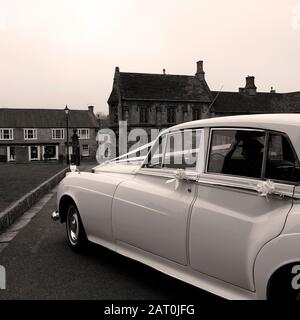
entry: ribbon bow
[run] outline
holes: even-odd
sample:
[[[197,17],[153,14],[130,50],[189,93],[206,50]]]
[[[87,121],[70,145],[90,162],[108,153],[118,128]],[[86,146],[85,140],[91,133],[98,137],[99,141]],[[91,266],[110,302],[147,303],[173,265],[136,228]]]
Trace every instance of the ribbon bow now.
[[[264,181],[258,184],[255,189],[257,189],[255,190],[261,194],[259,195],[263,197],[265,196],[267,197],[268,195],[273,193],[275,190],[275,184],[270,180],[266,181]]]
[[[179,187],[180,181],[185,179],[186,178],[186,174],[184,169],[179,169],[175,171],[175,176],[174,178],[167,181],[166,180],[166,184],[169,184],[175,182],[175,189],[176,191]]]

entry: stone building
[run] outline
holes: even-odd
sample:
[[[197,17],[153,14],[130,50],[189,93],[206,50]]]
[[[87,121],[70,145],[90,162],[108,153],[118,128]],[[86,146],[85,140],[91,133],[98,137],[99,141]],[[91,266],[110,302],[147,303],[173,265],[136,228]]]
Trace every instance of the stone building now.
[[[151,128],[166,128],[182,122],[212,117],[247,114],[268,113],[279,113],[284,112],[289,113],[300,112],[300,92],[284,93],[278,93],[273,89],[269,92],[258,92],[255,83],[255,78],[251,76],[246,77],[246,85],[235,92],[223,92],[211,91],[206,82],[203,67],[203,60],[197,63],[197,71],[195,76],[176,75],[162,74],[128,73],[122,72],[116,67],[113,84],[113,88],[108,101],[109,107],[110,127],[118,133],[118,122],[121,120],[127,120],[129,129],[136,128],[142,128],[150,131]]]
[[[205,74],[203,70],[203,61],[197,62],[197,71],[195,76],[175,75],[166,74],[165,69],[163,74],[129,73],[121,72],[117,66],[115,72],[112,91],[108,101],[109,107],[110,127],[118,133],[118,122],[127,120],[129,130],[136,128],[143,128],[150,134],[151,128],[160,129],[169,127],[179,123],[202,118],[206,118],[211,116],[208,108],[212,100],[212,95],[205,79]]]
[[[0,162],[11,162],[22,163],[47,160],[54,161],[66,159],[67,150],[66,115],[64,110],[44,109],[12,109],[0,108]],[[68,116],[69,132],[69,154],[72,155],[71,138],[75,128],[79,136],[80,148],[80,154],[83,159],[96,159],[97,144],[96,137],[98,130],[98,125],[92,105],[86,110],[70,110]]]

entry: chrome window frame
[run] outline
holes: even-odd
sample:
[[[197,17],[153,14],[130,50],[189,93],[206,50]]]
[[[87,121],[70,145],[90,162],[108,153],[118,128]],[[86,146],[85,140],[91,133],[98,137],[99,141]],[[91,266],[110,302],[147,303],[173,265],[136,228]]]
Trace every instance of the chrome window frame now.
[[[240,191],[255,193],[258,193],[257,188],[257,183],[270,180],[275,184],[276,188],[275,192],[270,196],[278,196],[281,198],[295,198],[295,190],[297,185],[299,184],[286,181],[282,181],[273,179],[266,179],[265,174],[268,153],[269,135],[273,133],[279,134],[285,136],[288,140],[296,158],[299,161],[297,154],[293,145],[288,135],[283,132],[265,129],[230,127],[211,127],[209,130],[209,138],[207,146],[205,162],[205,170],[204,172],[197,181],[200,184],[205,185],[209,185],[213,187],[219,187],[228,189],[236,189]],[[265,141],[264,154],[260,178],[247,177],[218,173],[208,172],[208,168],[211,148],[213,131],[225,131],[223,130],[234,131],[232,130],[247,131],[265,132]]]
[[[268,130],[268,138],[271,134],[275,134],[280,135],[286,138],[292,150],[294,156],[297,162],[300,164],[299,158],[297,154],[296,150],[290,138],[287,133],[272,130]],[[291,184],[295,186],[299,186],[300,185],[300,181],[296,182],[282,180],[272,179],[272,181],[284,184]],[[268,158],[268,155],[269,139],[268,142],[266,153],[266,158]],[[266,180],[270,179],[271,178],[266,178],[264,174],[263,178]],[[267,161],[265,164],[265,170],[266,172],[266,167]]]
[[[299,163],[299,159],[296,152],[294,147],[289,137],[286,133],[278,131],[265,129],[245,128],[246,127],[241,128],[235,127],[211,127],[209,134],[209,140],[207,148],[205,164],[205,169],[204,173],[210,175],[219,175],[223,176],[236,177],[245,179],[256,180],[262,181],[271,180],[275,183],[291,185],[295,186],[300,185],[300,182],[294,182],[282,180],[273,179],[265,177],[266,167],[267,162],[268,158],[268,150],[270,134],[278,134],[284,136],[287,140],[289,144],[292,149],[294,156]],[[216,131],[236,131],[263,132],[265,133],[265,138],[264,153],[261,174],[260,178],[256,178],[236,175],[227,174],[210,172],[208,170],[209,162],[211,147],[213,132]]]
[[[209,140],[206,157],[205,171],[203,172],[206,174],[221,175],[223,176],[238,177],[246,179],[263,180],[262,177],[263,168],[264,164],[266,147],[267,141],[267,130],[250,128],[246,128],[226,127],[220,127],[214,128],[213,126],[210,130],[209,136]],[[254,132],[258,132],[265,133],[264,152],[263,161],[262,163],[261,174],[260,178],[251,177],[236,175],[220,173],[210,172],[208,170],[210,155],[210,153],[212,145],[212,140],[213,132],[215,131],[241,131]]]

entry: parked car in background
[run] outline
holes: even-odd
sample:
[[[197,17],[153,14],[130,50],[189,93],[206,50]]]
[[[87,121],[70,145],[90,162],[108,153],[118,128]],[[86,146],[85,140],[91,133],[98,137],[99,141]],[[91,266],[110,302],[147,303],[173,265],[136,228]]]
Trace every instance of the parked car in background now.
[[[298,273],[300,262],[300,163],[300,114],[276,114],[227,117],[202,120],[181,124],[166,130],[157,138],[147,156],[141,162],[115,161],[95,168],[94,173],[72,172],[59,184],[57,202],[58,211],[52,214],[53,219],[66,224],[68,242],[73,249],[80,250],[90,241],[148,265],[171,276],[228,299],[252,299],[299,298]]]

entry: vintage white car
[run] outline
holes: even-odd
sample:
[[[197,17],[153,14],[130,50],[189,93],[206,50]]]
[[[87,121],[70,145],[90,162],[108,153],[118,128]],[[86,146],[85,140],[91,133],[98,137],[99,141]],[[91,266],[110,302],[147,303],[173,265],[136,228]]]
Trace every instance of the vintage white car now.
[[[141,161],[115,161],[95,168],[94,173],[76,172],[69,173],[59,186],[57,202],[58,210],[52,214],[52,218],[66,224],[67,237],[70,246],[76,250],[82,249],[90,241],[136,260],[178,279],[228,299],[254,299],[299,298],[300,276],[300,114],[270,114],[266,115],[236,116],[202,120],[181,124],[166,130],[155,141],[148,155]]]

